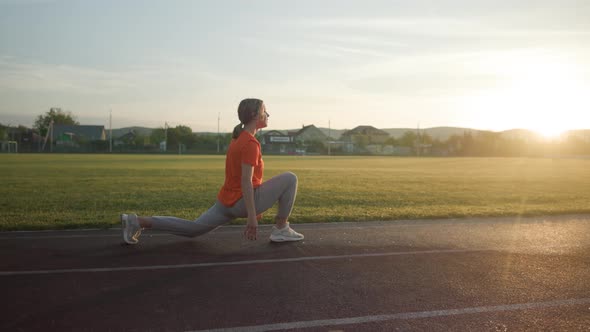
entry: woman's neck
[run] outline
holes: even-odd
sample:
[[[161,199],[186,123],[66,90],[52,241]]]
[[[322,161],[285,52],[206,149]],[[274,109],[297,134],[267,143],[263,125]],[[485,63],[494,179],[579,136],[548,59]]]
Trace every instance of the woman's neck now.
[[[247,131],[254,136],[258,130],[257,126],[256,128],[256,123],[250,123],[252,124],[248,124],[244,125],[244,130]]]

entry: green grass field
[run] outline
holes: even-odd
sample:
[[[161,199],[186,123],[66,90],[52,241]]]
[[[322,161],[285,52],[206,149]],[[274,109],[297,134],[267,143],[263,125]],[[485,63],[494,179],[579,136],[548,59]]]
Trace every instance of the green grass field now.
[[[546,215],[576,213],[590,213],[590,160],[567,159],[467,158],[322,157],[265,156],[265,179],[288,170],[299,176],[299,190],[295,207],[291,218],[292,222],[325,222],[483,216]],[[136,212],[142,215],[170,215],[193,219],[212,205],[224,178],[224,156],[104,155],[22,155],[0,155],[0,230],[15,230],[108,227],[118,225],[118,215],[123,212]],[[271,223],[275,210],[266,212],[263,223]]]

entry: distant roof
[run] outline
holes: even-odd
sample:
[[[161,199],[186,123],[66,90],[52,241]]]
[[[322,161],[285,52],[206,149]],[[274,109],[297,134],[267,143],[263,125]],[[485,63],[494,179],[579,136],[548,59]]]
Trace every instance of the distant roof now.
[[[344,136],[348,136],[357,134],[364,135],[369,135],[373,136],[377,135],[388,136],[390,135],[386,132],[382,130],[376,128],[372,126],[357,126],[357,127],[346,132],[341,135]]]
[[[316,126],[312,124],[312,125],[303,126],[302,129],[300,129],[297,133],[297,135],[301,134],[305,131],[309,129],[314,129],[319,130]]]
[[[88,125],[54,125],[53,128],[53,135],[52,133],[54,139],[61,136],[65,134],[73,134],[79,137],[83,137],[89,140],[105,140],[105,133],[104,126]]]
[[[266,136],[286,136],[288,135],[280,131],[276,130],[268,130],[270,131],[266,131],[261,135]]]
[[[137,136],[134,130],[132,128],[130,131],[125,134],[118,137],[118,140],[128,140],[133,139]]]

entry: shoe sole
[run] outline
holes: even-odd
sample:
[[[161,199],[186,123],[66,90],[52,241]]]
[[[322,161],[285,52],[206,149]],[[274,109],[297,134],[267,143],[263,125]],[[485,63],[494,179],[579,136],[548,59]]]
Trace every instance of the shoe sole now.
[[[137,241],[135,242],[128,240],[128,234],[127,227],[128,215],[122,214],[120,217],[122,229],[122,233],[123,241],[127,244],[132,245],[137,243]]]
[[[270,240],[272,242],[291,242],[300,241],[304,239],[305,238],[288,238],[284,237],[280,236],[282,237],[271,237]]]

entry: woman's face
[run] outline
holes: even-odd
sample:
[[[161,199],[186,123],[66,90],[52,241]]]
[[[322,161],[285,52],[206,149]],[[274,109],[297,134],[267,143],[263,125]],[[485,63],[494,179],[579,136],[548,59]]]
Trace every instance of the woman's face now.
[[[257,124],[256,128],[258,129],[267,127],[268,125],[268,119],[269,115],[266,111],[266,108],[263,102],[258,117]]]

